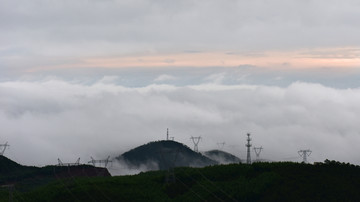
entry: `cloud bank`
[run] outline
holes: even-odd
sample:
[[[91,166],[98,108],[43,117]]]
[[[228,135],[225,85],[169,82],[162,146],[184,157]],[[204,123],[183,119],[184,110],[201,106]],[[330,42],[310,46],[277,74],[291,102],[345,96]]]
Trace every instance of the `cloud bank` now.
[[[296,152],[301,149],[309,149],[313,151],[309,161],[322,161],[327,158],[359,164],[360,125],[358,123],[360,111],[360,88],[338,89],[313,83],[295,82],[286,87],[254,85],[225,85],[218,83],[202,84],[182,87],[154,84],[143,87],[124,87],[113,82],[116,77],[110,76],[89,85],[52,78],[41,81],[18,81],[0,82],[0,116],[1,132],[0,141],[4,143],[8,141],[11,146],[5,155],[23,164],[34,165],[56,164],[58,158],[65,162],[75,161],[80,156],[83,163],[89,161],[91,156],[97,158],[114,157],[136,146],[160,139],[166,139],[166,128],[170,128],[170,135],[180,142],[192,147],[191,136],[203,136],[198,149],[202,151],[217,148],[217,142],[226,142],[225,150],[245,159],[245,148],[246,133],[251,132],[254,146],[263,146],[264,150],[260,157],[271,160],[288,160],[301,161]]]
[[[268,1],[264,0],[247,1],[243,0],[224,1],[220,0],[209,0],[205,1],[189,0],[170,2],[155,0],[109,0],[105,1],[91,0],[79,0],[75,2],[68,0],[55,1],[41,0],[1,0],[0,15],[0,56],[1,70],[10,74],[15,74],[19,71],[24,72],[40,68],[65,66],[70,68],[80,64],[83,68],[87,66],[102,65],[95,62],[88,64],[88,60],[95,57],[103,59],[110,56],[121,60],[115,65],[120,65],[127,62],[127,56],[131,56],[137,61],[136,65],[141,66],[141,56],[162,56],[156,64],[168,65],[181,62],[182,57],[174,58],[165,56],[170,53],[195,55],[202,52],[217,52],[244,55],[251,57],[265,57],[267,51],[281,51],[304,50],[307,57],[314,58],[329,56],[339,58],[358,58],[358,51],[341,50],[339,54],[326,51],[322,54],[315,50],[319,48],[335,48],[358,47],[360,43],[360,28],[359,15],[360,4],[355,0],[330,1],[324,0],[311,1],[279,0]],[[292,55],[287,58],[281,58],[277,63],[290,63],[285,59],[294,59]],[[348,63],[341,60],[343,66]]]

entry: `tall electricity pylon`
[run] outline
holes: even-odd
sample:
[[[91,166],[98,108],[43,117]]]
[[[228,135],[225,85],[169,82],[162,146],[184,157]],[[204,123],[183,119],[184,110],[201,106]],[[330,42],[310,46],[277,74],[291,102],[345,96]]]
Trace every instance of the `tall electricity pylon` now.
[[[79,157],[75,163],[63,163],[58,157],[58,166],[79,166],[80,164],[80,159]]]
[[[191,138],[194,144],[194,151],[197,152],[198,152],[198,144],[201,138],[201,136],[197,136],[199,137],[191,137],[190,140]]]
[[[303,156],[303,161],[301,162],[306,163],[307,163],[307,157],[310,156],[311,152],[312,154],[312,151],[308,149],[306,150],[302,150],[298,151],[298,153],[302,158]]]
[[[87,163],[92,163],[94,166],[95,168],[96,164],[99,164],[100,168],[101,167],[103,163],[104,165],[104,167],[107,168],[108,163],[112,162],[110,159],[109,161],[110,157],[109,155],[107,159],[99,160],[95,160],[91,157],[92,160]]]
[[[218,145],[218,146],[221,151],[224,147],[225,143],[226,142],[221,142],[216,144]]]
[[[166,168],[167,168],[167,173],[165,179],[165,183],[169,184],[171,183],[175,183],[176,181],[174,169],[178,155],[180,151],[180,148],[175,149],[163,148],[160,150],[161,158],[162,158]]]
[[[10,144],[9,146],[7,141],[5,144],[0,144],[0,148],[4,148],[0,151],[0,156],[3,156],[4,153],[8,146],[9,148]]]
[[[255,147],[253,148],[255,152],[257,160],[259,160],[259,158],[260,154],[263,149],[262,145],[261,147]]]
[[[249,164],[251,164],[251,155],[250,150],[251,146],[252,146],[250,142],[251,142],[250,133],[247,133],[247,144],[245,145],[247,148],[247,159],[246,163]]]

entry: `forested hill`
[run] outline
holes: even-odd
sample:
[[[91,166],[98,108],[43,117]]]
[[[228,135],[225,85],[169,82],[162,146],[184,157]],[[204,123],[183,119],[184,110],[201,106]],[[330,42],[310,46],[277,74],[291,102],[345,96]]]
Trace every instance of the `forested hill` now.
[[[327,161],[323,163],[314,165],[288,162],[272,163],[237,164],[209,166],[202,168],[191,168],[183,167],[175,168],[174,172],[175,180],[171,182],[164,181],[170,172],[166,171],[151,171],[132,176],[125,176],[90,178],[73,178],[69,180],[62,180],[28,191],[22,191],[20,187],[15,187],[13,193],[14,201],[56,201],[327,201],[360,201],[360,167],[333,161]],[[0,189],[0,201],[7,201],[9,195],[7,189]]]
[[[106,168],[99,168],[89,165],[67,166],[47,166],[43,167],[25,166],[19,164],[11,160],[4,156],[0,156],[0,187],[18,187],[22,190],[30,190],[43,185],[63,179],[78,177],[86,177],[111,176]]]
[[[0,155],[0,175],[5,175],[9,173],[14,172],[16,170],[27,168],[29,168],[24,166],[23,166],[11,160],[4,156]]]
[[[158,169],[163,170],[167,169],[171,167],[202,167],[210,165],[214,165],[218,163],[217,162],[206,157],[200,153],[195,152],[185,145],[175,141],[158,141],[149,143],[135,148],[131,150],[120,155],[117,159],[128,164],[130,167],[137,168],[141,166],[147,166],[151,170],[156,170]]]

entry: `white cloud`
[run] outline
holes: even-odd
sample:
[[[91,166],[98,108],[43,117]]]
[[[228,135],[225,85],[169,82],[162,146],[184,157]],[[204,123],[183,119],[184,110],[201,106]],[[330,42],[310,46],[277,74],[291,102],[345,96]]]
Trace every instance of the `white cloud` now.
[[[168,81],[176,80],[177,78],[171,75],[165,74],[161,74],[163,75],[160,75],[156,78],[154,80],[155,82],[159,82]]]
[[[227,73],[221,72],[223,73],[219,73],[210,75],[204,79],[210,81],[211,83],[220,84],[222,83],[225,78],[226,74]]]
[[[116,81],[120,78],[117,76],[105,76],[99,81],[97,82],[102,83],[106,83],[104,84],[111,83],[116,83]]]
[[[129,88],[109,83],[99,82],[92,85],[86,85],[58,80],[49,80],[38,82],[13,81],[0,83],[0,106],[1,142],[8,141],[12,148],[4,153],[18,162],[33,165],[55,164],[58,157],[67,162],[81,157],[82,162],[87,162],[91,156],[97,158],[114,157],[131,148],[151,141],[165,138],[166,128],[170,128],[171,134],[175,139],[192,147],[190,136],[202,136],[203,140],[199,145],[200,150],[215,149],[217,142],[226,141],[226,150],[245,159],[245,134],[250,131],[253,136],[253,146],[264,146],[263,158],[278,160],[286,160],[290,157],[296,157],[299,149],[313,149],[310,161],[322,161],[327,158],[360,164],[359,155],[360,127],[358,123],[360,111],[360,89],[336,89],[316,84],[296,82],[285,88],[264,86],[248,86],[244,85],[232,86],[209,84],[185,87],[176,87],[168,85],[152,85],[141,88]]]

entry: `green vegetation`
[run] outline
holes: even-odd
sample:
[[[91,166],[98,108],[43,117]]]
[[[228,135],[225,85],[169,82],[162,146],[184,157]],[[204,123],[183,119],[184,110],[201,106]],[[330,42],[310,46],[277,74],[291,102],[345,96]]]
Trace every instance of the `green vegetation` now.
[[[323,163],[314,165],[288,162],[270,163],[255,163],[251,165],[242,164],[218,165],[201,168],[194,168],[182,167],[174,169],[176,179],[175,183],[165,183],[165,178],[168,173],[167,171],[153,171],[131,176],[101,177],[74,177],[57,179],[45,185],[34,187],[25,191],[15,185],[13,195],[14,201],[140,201],[264,201],[360,201],[360,193],[358,189],[360,185],[360,167],[352,165],[327,160]],[[0,201],[6,201],[9,197],[9,191],[5,188],[0,188]]]

